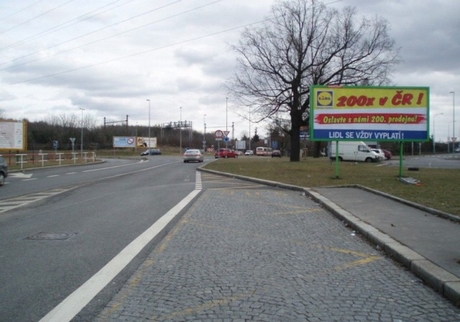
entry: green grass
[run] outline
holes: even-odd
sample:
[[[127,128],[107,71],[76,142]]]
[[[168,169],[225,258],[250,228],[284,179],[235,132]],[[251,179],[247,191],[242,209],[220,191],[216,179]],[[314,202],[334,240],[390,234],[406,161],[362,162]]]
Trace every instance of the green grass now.
[[[339,178],[336,178],[336,172],[335,163],[326,158],[310,158],[295,162],[291,162],[286,158],[276,159],[265,157],[243,157],[236,159],[220,159],[204,166],[208,169],[252,177],[312,188],[317,187],[359,184],[377,190],[429,207],[455,215],[460,216],[460,200],[458,191],[460,180],[460,169],[426,169],[422,168],[418,171],[409,171],[405,167],[403,175],[420,181],[420,185],[415,185],[404,183],[399,180],[399,167],[370,163],[343,162],[339,164]]]

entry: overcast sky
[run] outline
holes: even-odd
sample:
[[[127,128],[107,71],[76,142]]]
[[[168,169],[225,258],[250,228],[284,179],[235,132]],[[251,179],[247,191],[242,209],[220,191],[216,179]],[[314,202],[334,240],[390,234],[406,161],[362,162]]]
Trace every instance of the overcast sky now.
[[[206,121],[208,132],[229,129],[234,121],[236,139],[249,132],[249,122],[234,111],[236,102],[227,101],[223,84],[234,72],[235,56],[229,46],[237,42],[244,26],[259,22],[268,15],[275,0],[91,0],[0,0],[0,106],[8,118],[42,121],[54,116],[74,114],[81,118],[82,113],[89,115],[102,125],[105,117],[108,122],[124,120],[129,114],[129,125],[149,125],[149,100],[151,126],[182,120],[192,122],[194,130],[202,132]],[[355,6],[360,15],[369,17],[379,15],[387,19],[392,27],[391,35],[401,49],[402,62],[392,76],[394,86],[429,86],[431,93],[431,130],[435,118],[435,139],[444,141],[452,135],[453,115],[453,90],[457,96],[456,101],[460,103],[460,0],[346,0],[338,1],[326,1],[332,7]],[[456,108],[455,136],[460,137],[460,108]],[[251,136],[257,126],[260,135],[264,136],[264,124],[251,124]]]

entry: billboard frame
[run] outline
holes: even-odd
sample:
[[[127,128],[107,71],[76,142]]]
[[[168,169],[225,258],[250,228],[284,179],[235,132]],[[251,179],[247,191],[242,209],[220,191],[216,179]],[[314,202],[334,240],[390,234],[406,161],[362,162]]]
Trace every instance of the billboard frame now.
[[[424,142],[429,141],[430,107],[429,87],[375,86],[315,86],[311,87],[310,105],[311,109],[310,116],[310,140],[315,141],[367,141],[390,142]]]

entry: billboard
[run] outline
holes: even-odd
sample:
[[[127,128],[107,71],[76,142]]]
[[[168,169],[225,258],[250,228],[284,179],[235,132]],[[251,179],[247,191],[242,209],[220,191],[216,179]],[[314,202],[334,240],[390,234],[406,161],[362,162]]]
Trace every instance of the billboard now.
[[[361,87],[357,86],[343,87],[312,86],[310,100],[311,111],[310,116],[310,136],[312,141],[383,141],[400,142],[429,141],[429,87]]]
[[[154,148],[158,147],[157,146],[157,138],[155,137],[137,137],[137,147]]]
[[[130,148],[143,147],[156,148],[157,146],[157,138],[155,137],[147,138],[149,137],[141,137],[129,136],[127,137],[113,137],[113,147],[116,148]]]
[[[137,137],[113,137],[113,147],[116,148],[135,148],[136,138]]]
[[[0,121],[0,150],[27,150],[27,121]]]

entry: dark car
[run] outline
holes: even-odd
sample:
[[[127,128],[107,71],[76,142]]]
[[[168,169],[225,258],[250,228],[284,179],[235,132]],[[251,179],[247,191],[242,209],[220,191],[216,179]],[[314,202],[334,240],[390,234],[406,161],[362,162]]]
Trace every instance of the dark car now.
[[[392,158],[392,154],[389,150],[383,149],[382,148],[383,154],[384,152],[385,158],[386,160],[390,160]]]
[[[271,154],[272,159],[273,157],[277,157],[281,158],[282,156],[281,151],[279,150],[273,150]]]
[[[149,149],[141,153],[141,156],[150,155],[161,155],[161,151],[158,149]]]
[[[238,158],[238,154],[234,151],[230,149],[226,148],[219,148],[215,153],[215,158]]]
[[[4,158],[0,156],[0,186],[3,186],[5,182],[5,180],[8,176],[8,166]]]

